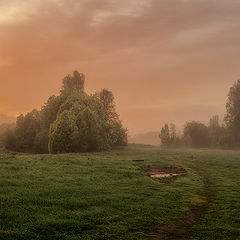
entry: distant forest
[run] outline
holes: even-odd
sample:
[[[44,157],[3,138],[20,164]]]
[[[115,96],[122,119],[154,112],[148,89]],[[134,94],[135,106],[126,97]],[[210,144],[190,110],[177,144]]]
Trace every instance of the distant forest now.
[[[52,95],[39,111],[35,109],[25,115],[21,114],[17,119],[15,125],[1,125],[0,130],[1,140],[6,149],[19,152],[43,153],[87,152],[112,149],[114,147],[123,146],[127,145],[127,130],[123,127],[118,114],[115,109],[114,97],[111,91],[104,89],[99,92],[90,95],[85,92],[84,88],[85,80],[85,76],[77,71],[74,71],[73,75],[67,75],[62,82],[62,88],[58,96]]]
[[[194,121],[186,123],[182,135],[177,135],[176,130],[175,124],[166,124],[163,126],[159,135],[163,147],[168,148],[186,147],[197,148],[210,148],[233,149],[240,149],[240,79],[230,88],[228,95],[226,106],[226,113],[222,124],[219,123],[219,116],[217,115],[212,117],[209,122],[208,126],[202,123]]]

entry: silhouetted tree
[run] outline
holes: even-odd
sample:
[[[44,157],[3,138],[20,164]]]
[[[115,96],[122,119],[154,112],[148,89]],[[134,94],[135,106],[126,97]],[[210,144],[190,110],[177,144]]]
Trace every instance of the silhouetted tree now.
[[[227,127],[231,134],[233,139],[232,142],[234,142],[234,145],[238,147],[240,146],[240,80],[239,80],[230,88],[226,105],[226,109],[225,122]]]
[[[170,133],[169,129],[168,124],[165,124],[163,128],[162,126],[161,133],[159,135],[160,140],[161,138],[161,142],[164,147],[168,147],[170,144]]]
[[[216,115],[211,118],[210,119],[209,128],[208,126],[209,131],[210,141],[210,147],[215,148],[220,148],[224,147],[223,144],[226,140],[226,133],[227,133],[225,128],[219,124],[219,117],[220,116]]]
[[[33,152],[34,150],[34,146],[35,138],[40,129],[39,111],[35,110],[35,109],[31,112],[26,114],[25,117],[22,113],[17,119],[16,124],[16,128],[12,133],[12,131],[8,133],[6,138],[5,140],[5,144],[6,148],[17,151],[28,152]]]
[[[176,128],[174,124],[170,124],[170,128],[168,124],[165,124],[162,128],[160,133],[159,136],[160,140],[161,138],[161,142],[163,146],[168,148],[173,147],[179,147],[180,143],[180,139],[177,137]]]
[[[187,143],[188,144],[192,147],[198,148],[205,147],[209,147],[210,145],[210,139],[208,127],[203,124],[198,122],[193,121],[191,122],[187,122],[184,128],[184,137]]]
[[[218,128],[220,126],[219,121],[219,116],[218,115],[214,115],[214,116],[210,118],[209,125],[211,128]]]

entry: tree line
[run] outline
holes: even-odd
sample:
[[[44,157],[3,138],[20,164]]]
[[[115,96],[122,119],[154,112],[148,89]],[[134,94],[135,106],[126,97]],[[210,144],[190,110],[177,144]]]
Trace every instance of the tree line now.
[[[62,82],[62,88],[59,95],[50,97],[40,110],[35,109],[25,115],[21,114],[17,119],[15,127],[8,129],[4,134],[3,142],[6,149],[20,152],[43,153],[85,152],[107,150],[115,147],[127,145],[127,130],[123,127],[115,108],[114,97],[111,91],[104,89],[99,92],[92,94],[87,94],[84,89],[85,79],[85,75],[74,70],[73,75],[67,75]]]
[[[159,137],[161,141],[162,146],[168,148],[184,147],[203,148],[210,148],[233,149],[240,149],[240,79],[230,88],[228,95],[226,106],[226,112],[223,123],[220,124],[218,115],[213,116],[210,120],[208,125],[195,121],[187,122],[184,127],[182,135],[177,134],[175,124],[165,124],[162,128]]]

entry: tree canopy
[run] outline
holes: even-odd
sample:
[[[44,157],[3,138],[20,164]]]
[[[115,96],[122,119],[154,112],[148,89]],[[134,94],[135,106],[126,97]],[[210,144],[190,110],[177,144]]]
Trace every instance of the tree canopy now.
[[[72,76],[70,75],[65,76],[62,82],[62,89],[63,91],[66,90],[79,92],[83,92],[84,90],[85,79],[85,75],[81,73],[77,72],[79,71],[74,71]]]

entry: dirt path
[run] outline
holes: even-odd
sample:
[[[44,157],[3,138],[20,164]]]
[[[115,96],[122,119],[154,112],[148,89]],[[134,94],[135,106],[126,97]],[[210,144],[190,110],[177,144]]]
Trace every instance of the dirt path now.
[[[206,199],[206,203],[204,205],[198,206],[194,206],[190,207],[190,209],[183,217],[169,223],[165,225],[159,227],[154,235],[147,238],[147,240],[174,240],[189,239],[191,235],[191,227],[199,221],[204,215],[208,209],[211,202],[214,198],[214,196],[209,187],[210,187],[208,180],[204,179],[203,195]]]

